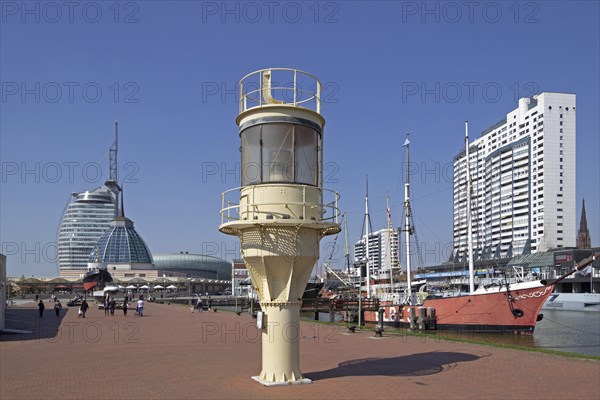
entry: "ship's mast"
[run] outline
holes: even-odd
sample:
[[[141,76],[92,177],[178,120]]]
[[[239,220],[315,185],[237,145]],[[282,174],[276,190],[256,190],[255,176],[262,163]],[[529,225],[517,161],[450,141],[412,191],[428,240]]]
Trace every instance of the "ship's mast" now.
[[[370,281],[371,273],[370,269],[369,250],[369,237],[370,231],[369,233],[370,219],[369,213],[368,192],[368,175],[366,178],[366,186],[365,209],[365,248],[366,270],[366,277],[367,283],[366,281],[367,291],[367,298],[371,298],[371,288]]]
[[[388,236],[386,252],[387,250],[389,257],[390,286],[393,294],[393,284],[394,286],[393,277],[393,266],[392,247],[391,242],[393,238],[392,224],[391,217],[391,212],[389,206],[389,194],[386,195],[386,205],[388,229]]]
[[[347,220],[347,216],[345,212],[344,212],[343,216],[344,222],[344,226],[345,246],[345,254],[347,270],[348,276],[350,276],[350,255],[349,248],[348,233]]]
[[[468,127],[468,121],[465,121],[465,137],[466,159],[465,163],[466,167],[467,199],[466,211],[467,223],[467,251],[469,270],[469,292],[474,293],[474,273],[473,256],[472,219],[471,212],[472,190],[472,184],[470,170],[469,142]]]
[[[405,206],[405,222],[406,252],[407,286],[408,303],[412,303],[411,270],[411,260],[410,237],[411,233],[410,218],[410,174],[409,167],[410,169],[409,146],[410,143],[409,138],[408,133],[403,147],[406,147],[406,172],[405,195],[404,208]]]

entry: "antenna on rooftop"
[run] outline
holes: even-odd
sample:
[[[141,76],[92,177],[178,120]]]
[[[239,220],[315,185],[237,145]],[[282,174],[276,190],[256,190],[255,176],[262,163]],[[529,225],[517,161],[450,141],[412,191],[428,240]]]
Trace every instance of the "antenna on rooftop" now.
[[[118,122],[115,122],[115,138],[113,143],[109,151],[109,180],[118,183],[118,157],[117,159],[118,153]]]

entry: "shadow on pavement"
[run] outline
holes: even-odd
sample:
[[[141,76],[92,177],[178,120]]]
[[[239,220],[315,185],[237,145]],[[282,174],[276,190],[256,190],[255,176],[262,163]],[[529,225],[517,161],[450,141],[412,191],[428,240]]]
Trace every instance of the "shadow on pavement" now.
[[[30,340],[51,339],[56,337],[63,319],[70,310],[66,306],[61,310],[58,318],[53,310],[50,306],[46,305],[46,309],[41,319],[37,308],[29,308],[23,307],[7,308],[5,316],[5,328],[9,330],[28,331],[31,333],[14,333],[0,332],[0,341],[17,341]]]
[[[304,374],[306,378],[313,380],[321,380],[341,377],[354,376],[422,376],[436,374],[455,367],[457,363],[478,360],[480,356],[466,353],[450,352],[429,352],[405,356],[388,358],[371,358],[351,360],[340,363],[336,368]]]

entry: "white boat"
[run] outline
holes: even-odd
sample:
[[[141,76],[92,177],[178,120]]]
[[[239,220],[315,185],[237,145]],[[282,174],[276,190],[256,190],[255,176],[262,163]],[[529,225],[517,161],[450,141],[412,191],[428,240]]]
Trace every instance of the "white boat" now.
[[[543,305],[541,310],[553,310],[576,311],[585,311],[600,312],[600,293],[553,293]]]

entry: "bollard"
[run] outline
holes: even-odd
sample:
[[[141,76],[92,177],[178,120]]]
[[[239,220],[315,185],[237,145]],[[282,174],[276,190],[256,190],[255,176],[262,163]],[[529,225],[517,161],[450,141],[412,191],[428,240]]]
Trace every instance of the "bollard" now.
[[[352,325],[347,327],[349,328],[348,329],[349,333],[355,333],[356,327],[357,326]]]
[[[436,316],[436,312],[434,307],[428,307],[427,309],[428,325],[428,329],[435,330],[437,329]]]
[[[416,320],[417,319],[416,314],[416,308],[414,307],[410,307],[409,310],[409,317],[410,329],[413,330],[417,329]]]
[[[425,307],[419,307],[418,310],[418,326],[419,330],[425,330],[426,328],[427,311]]]
[[[375,329],[375,337],[383,337],[382,334],[384,330],[382,327],[378,326]]]
[[[381,307],[378,311],[378,320],[379,326],[383,331],[384,315],[384,309],[382,308]]]

